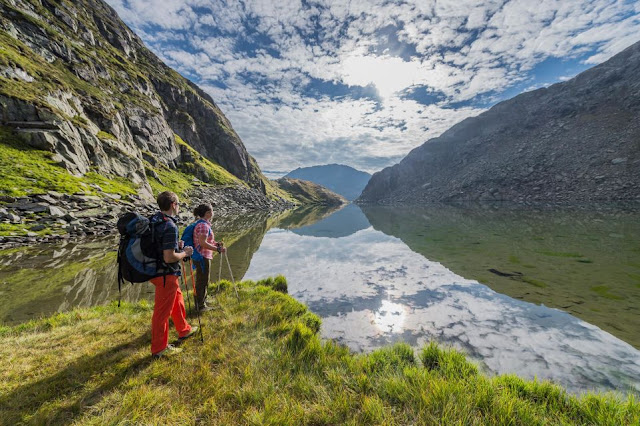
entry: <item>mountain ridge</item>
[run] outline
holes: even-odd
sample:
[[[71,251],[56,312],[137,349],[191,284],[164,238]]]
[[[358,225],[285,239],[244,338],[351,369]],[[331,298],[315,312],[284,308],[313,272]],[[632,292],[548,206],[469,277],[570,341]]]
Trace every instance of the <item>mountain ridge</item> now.
[[[569,202],[605,200],[640,199],[640,112],[640,43],[636,43],[605,62],[581,73],[568,81],[522,94],[497,104],[480,115],[466,119],[413,150],[399,163],[373,175],[358,202],[383,204],[491,200],[526,202],[545,201]]]
[[[277,185],[288,193],[299,203],[305,205],[324,205],[328,206],[345,204],[347,201],[345,198],[321,185],[309,181],[297,179],[285,176],[275,181]]]
[[[110,6],[99,0],[84,0],[77,2],[53,1],[1,0],[0,5],[0,40],[4,48],[0,52],[0,104],[2,108],[2,125],[14,129],[25,145],[55,153],[59,164],[73,174],[83,175],[92,170],[105,175],[126,177],[139,186],[141,197],[150,198],[149,178],[155,179],[159,167],[175,170],[186,167],[202,180],[218,183],[177,140],[177,136],[214,164],[226,169],[239,180],[267,195],[272,189],[265,186],[268,182],[227,119],[209,95],[162,62],[120,19]]]

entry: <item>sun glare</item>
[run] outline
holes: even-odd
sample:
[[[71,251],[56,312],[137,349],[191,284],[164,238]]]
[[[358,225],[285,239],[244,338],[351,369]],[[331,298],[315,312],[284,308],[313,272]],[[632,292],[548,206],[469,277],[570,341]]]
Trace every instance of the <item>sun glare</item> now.
[[[371,84],[375,86],[381,98],[387,100],[396,93],[410,87],[418,81],[420,67],[420,63],[416,61],[407,62],[398,57],[384,56],[350,56],[343,61],[343,80],[346,84],[364,86]]]
[[[402,332],[405,320],[406,320],[406,310],[405,306],[387,300],[383,300],[379,309],[374,314],[374,318],[373,322],[382,333],[397,333]]]

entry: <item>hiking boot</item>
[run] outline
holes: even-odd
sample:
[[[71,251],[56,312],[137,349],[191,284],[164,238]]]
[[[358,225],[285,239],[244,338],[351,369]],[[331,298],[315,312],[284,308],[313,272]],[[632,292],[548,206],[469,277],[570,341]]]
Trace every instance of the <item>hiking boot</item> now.
[[[161,351],[157,353],[152,355],[153,360],[154,359],[158,359],[168,357],[176,354],[182,352],[182,348],[175,347],[174,345],[170,344],[166,346],[166,348]]]
[[[181,342],[193,336],[198,330],[198,326],[192,326],[191,331],[190,329],[189,333],[184,336],[178,338],[178,341]]]

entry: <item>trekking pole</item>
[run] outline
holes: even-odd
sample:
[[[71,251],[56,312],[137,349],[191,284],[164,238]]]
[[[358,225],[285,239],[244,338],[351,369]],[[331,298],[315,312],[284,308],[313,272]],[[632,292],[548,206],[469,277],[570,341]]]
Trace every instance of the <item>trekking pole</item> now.
[[[223,253],[219,252],[219,267],[218,284],[221,280],[221,276],[222,264],[222,254]]]
[[[234,279],[233,276],[230,264],[228,257],[228,250],[224,253],[229,270],[229,271],[234,287],[235,294],[238,301],[239,301],[239,298],[236,284]]]
[[[195,283],[193,272],[193,267],[192,260],[193,259],[189,258],[189,262],[191,278],[192,283],[193,287],[194,297],[194,304],[197,312],[198,324],[200,328],[200,332],[201,342],[204,343],[203,334],[202,328],[200,320],[200,311],[196,298],[197,297]]]
[[[192,313],[189,296],[188,289],[188,284],[186,283],[185,276],[186,273],[185,268],[184,261],[182,261],[182,275],[181,273],[182,282],[186,292],[187,301],[189,309],[189,313],[191,314]]]

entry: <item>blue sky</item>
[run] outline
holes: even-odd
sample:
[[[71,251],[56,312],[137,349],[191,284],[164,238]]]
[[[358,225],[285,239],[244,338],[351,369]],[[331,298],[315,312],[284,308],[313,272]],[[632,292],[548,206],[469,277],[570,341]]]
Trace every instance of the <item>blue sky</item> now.
[[[263,170],[285,171],[318,164],[341,163],[372,173],[401,160],[408,152],[467,117],[477,115],[498,102],[523,92],[565,80],[640,41],[640,2],[627,0],[484,1],[468,0],[345,0],[341,1],[277,0],[106,0],[161,59],[209,93],[228,118]]]

